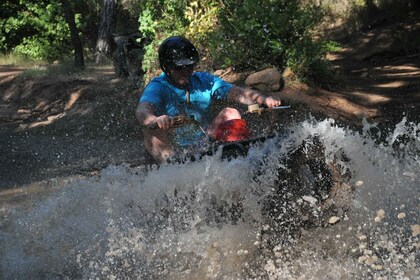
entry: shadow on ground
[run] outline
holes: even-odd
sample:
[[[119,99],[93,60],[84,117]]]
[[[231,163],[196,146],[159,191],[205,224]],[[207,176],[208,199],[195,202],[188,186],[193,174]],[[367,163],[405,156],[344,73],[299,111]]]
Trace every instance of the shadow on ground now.
[[[420,38],[420,24],[416,21],[403,24],[391,24],[350,37],[342,39],[341,43],[343,47],[339,52],[329,54],[328,58],[341,77],[340,85],[333,85],[334,91],[302,86],[291,88],[285,88],[280,94],[286,101],[294,103],[305,103],[311,112],[318,112],[357,126],[361,124],[363,118],[383,124],[387,123],[392,125],[398,123],[405,117],[412,121],[418,121],[420,100],[420,49],[419,44],[412,44],[404,43],[401,38]]]
[[[144,149],[140,140],[141,134],[134,115],[139,91],[131,81],[115,79],[111,70],[97,69],[83,75],[28,78],[24,78],[12,72],[7,78],[5,74],[0,86],[3,90],[0,105],[0,149],[1,153],[0,164],[0,189],[9,188],[52,178],[79,174],[86,175],[101,169],[110,164],[137,163],[142,160]]]

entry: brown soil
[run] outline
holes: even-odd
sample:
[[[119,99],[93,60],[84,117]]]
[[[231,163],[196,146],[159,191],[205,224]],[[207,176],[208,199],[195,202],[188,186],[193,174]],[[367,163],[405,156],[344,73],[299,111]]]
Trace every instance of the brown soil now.
[[[24,70],[13,66],[0,66],[0,189],[7,189],[57,177],[94,172],[110,164],[133,163],[137,164],[144,160],[144,149],[141,142],[141,133],[135,119],[134,112],[140,92],[139,88],[133,81],[117,79],[112,70],[107,68],[93,69],[80,74],[34,77],[19,74]],[[405,117],[418,123],[420,95],[420,50],[418,46],[409,48],[399,43],[393,34],[406,29],[418,36],[420,29],[420,24],[413,24],[384,26],[343,42],[343,51],[328,55],[331,61],[341,75],[341,83],[334,86],[335,90],[323,90],[318,88],[289,83],[280,92],[270,93],[280,96],[284,102],[293,106],[293,113],[303,117],[307,113],[323,117],[332,117],[349,126],[359,127],[363,118],[385,125],[392,125],[399,122]],[[231,73],[226,79],[240,84],[241,73]]]

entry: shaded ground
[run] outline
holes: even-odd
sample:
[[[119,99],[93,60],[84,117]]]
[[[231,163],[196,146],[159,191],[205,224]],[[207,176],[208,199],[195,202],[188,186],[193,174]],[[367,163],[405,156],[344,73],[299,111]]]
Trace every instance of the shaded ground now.
[[[0,164],[0,188],[8,188],[56,177],[77,174],[87,174],[111,164],[138,162],[143,156],[139,130],[134,117],[134,109],[138,93],[130,82],[116,79],[111,69],[93,69],[86,73],[69,77],[60,75],[52,77],[25,77],[5,74],[8,68],[2,67],[0,77],[0,87],[2,94],[0,105],[0,149],[1,153]]]
[[[319,111],[349,123],[359,124],[363,116],[373,121],[383,123],[397,123],[406,115],[410,119],[418,121],[420,98],[420,23],[413,21],[413,23],[399,24],[393,24],[366,31],[358,36],[344,39],[342,43],[344,48],[339,52],[329,55],[329,59],[341,74],[343,80],[339,87],[333,91],[327,91],[302,88],[304,94],[296,95],[293,90],[284,92],[282,96],[293,101],[301,101],[311,104],[311,110]]]
[[[85,73],[68,76],[56,74],[40,77],[18,75],[21,69],[10,66],[0,66],[0,189],[7,189],[57,177],[79,174],[85,175],[100,169],[110,164],[137,163],[144,161],[144,150],[140,141],[141,133],[133,115],[140,92],[136,84],[131,81],[116,79],[112,69],[93,69]],[[293,104],[293,112],[303,116],[309,112],[316,115],[333,117],[351,126],[359,126],[363,118],[389,125],[397,123],[405,116],[418,123],[420,95],[420,50],[418,44],[408,48],[393,36],[407,30],[416,38],[420,38],[420,23],[403,25],[391,25],[372,30],[343,42],[344,50],[328,56],[342,76],[344,82],[333,91],[320,90],[302,85],[288,85],[280,92],[272,93],[281,97],[285,103]],[[241,74],[232,74],[225,77],[233,82],[240,80]]]

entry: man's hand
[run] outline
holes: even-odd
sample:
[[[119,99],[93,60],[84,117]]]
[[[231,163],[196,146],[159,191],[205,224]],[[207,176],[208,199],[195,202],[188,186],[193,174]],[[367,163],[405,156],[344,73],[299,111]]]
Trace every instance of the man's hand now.
[[[271,108],[276,107],[281,105],[281,101],[278,99],[271,97],[266,97],[264,101],[264,104],[269,108]]]
[[[169,115],[163,115],[158,117],[153,121],[156,122],[159,128],[162,129],[167,129],[171,128],[174,124],[174,120],[173,118],[168,116]]]

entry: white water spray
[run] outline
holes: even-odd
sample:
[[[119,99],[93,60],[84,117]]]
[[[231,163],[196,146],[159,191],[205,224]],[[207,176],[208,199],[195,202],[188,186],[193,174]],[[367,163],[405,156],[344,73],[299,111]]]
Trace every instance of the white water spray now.
[[[68,182],[57,181],[53,192],[47,197],[33,197],[33,204],[9,209],[3,209],[0,227],[0,277],[6,279],[54,279],[58,278],[87,279],[200,279],[323,279],[328,278],[361,279],[385,277],[407,279],[418,277],[418,249],[420,228],[418,224],[420,125],[403,121],[388,135],[379,135],[376,126],[365,123],[361,133],[336,125],[333,120],[308,120],[291,128],[292,133],[266,142],[251,149],[247,158],[221,162],[217,155],[198,162],[164,166],[150,170],[125,166],[108,166],[99,176]],[[277,171],[285,166],[282,160],[301,141],[317,134],[325,149],[324,154],[327,161],[338,160],[340,166],[350,169],[352,174],[350,182],[356,189],[350,210],[334,226],[299,228],[299,235],[275,234],[269,229],[273,226],[264,214],[263,201],[269,198],[279,180]],[[348,159],[335,156],[344,153]],[[241,212],[235,212],[240,204]]]

